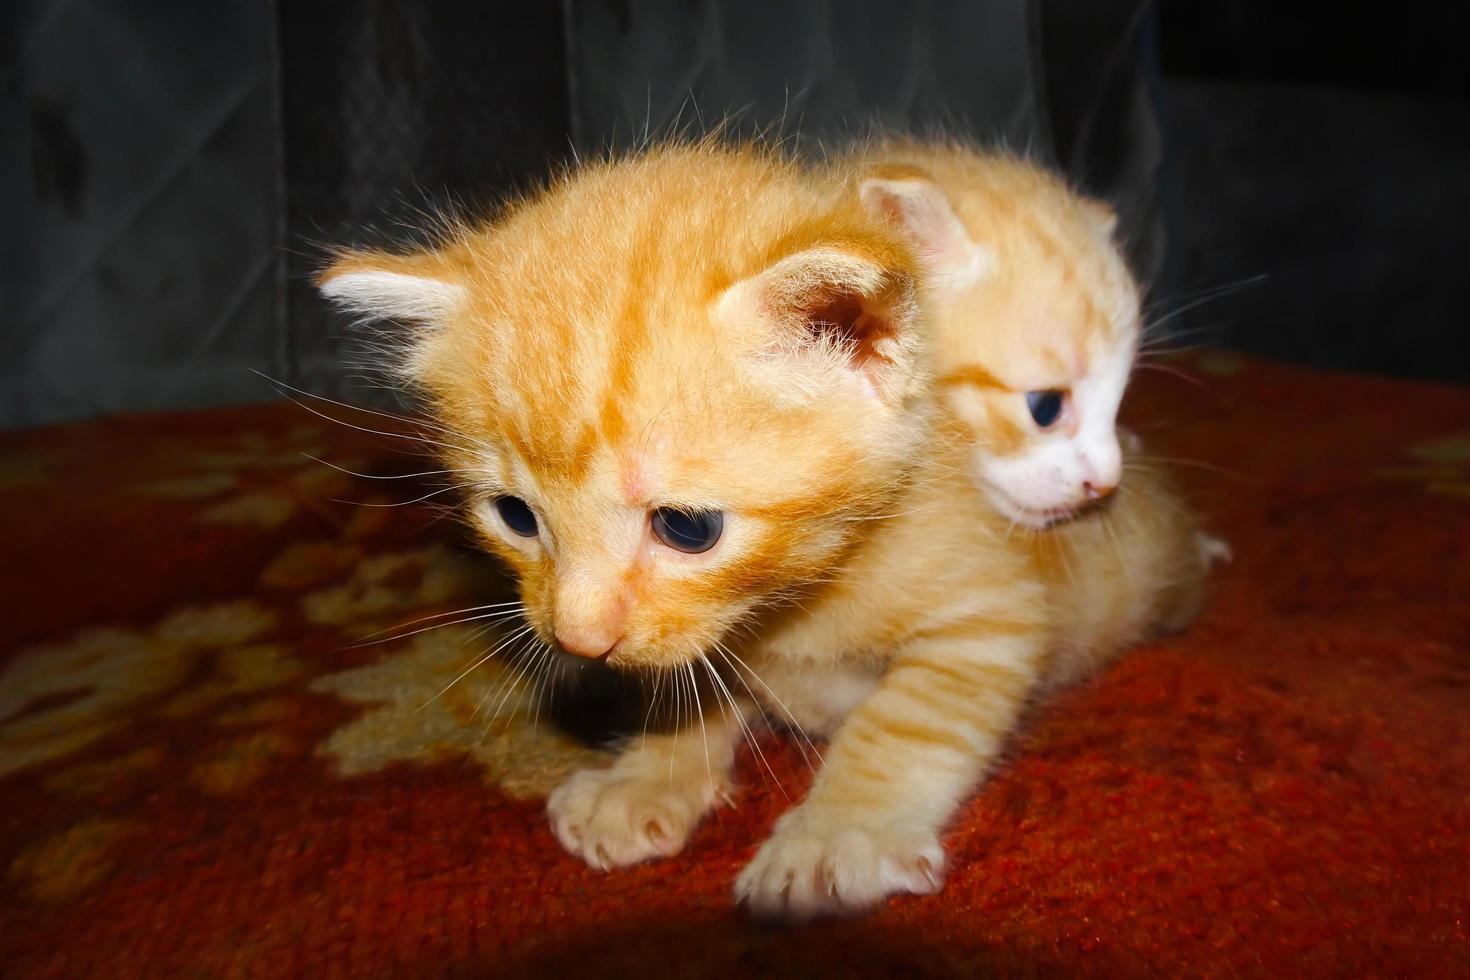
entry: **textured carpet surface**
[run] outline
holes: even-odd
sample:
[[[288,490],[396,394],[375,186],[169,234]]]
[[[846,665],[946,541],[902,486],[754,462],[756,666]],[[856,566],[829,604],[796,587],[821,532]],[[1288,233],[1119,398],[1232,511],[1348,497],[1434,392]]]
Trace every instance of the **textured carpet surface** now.
[[[551,728],[496,659],[442,690],[494,637],[473,623],[398,636],[414,618],[496,599],[505,589],[428,501],[385,508],[433,492],[433,480],[355,478],[303,455],[378,478],[430,470],[399,441],[337,427],[293,406],[121,419],[0,436],[0,973],[11,977],[624,975],[947,975],[1470,976],[1470,394],[1465,390],[1296,371],[1208,353],[1174,364],[1196,379],[1145,371],[1127,411],[1152,450],[1194,461],[1183,470],[1196,502],[1235,551],[1200,622],[1187,634],[1144,648],[1034,714],[999,770],[946,836],[953,867],[942,895],[893,901],[869,918],[785,930],[755,927],[729,907],[733,875],[809,777],[791,746],[768,744],[777,779],[744,759],[738,805],[709,819],[677,858],[603,875],[562,854],[546,827],[539,800],[564,772],[598,755]],[[317,406],[361,426],[375,419]]]

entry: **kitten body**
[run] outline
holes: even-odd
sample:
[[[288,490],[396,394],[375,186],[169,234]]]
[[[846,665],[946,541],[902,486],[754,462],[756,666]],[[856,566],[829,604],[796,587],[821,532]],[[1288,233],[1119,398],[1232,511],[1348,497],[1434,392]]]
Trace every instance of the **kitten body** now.
[[[1073,192],[1053,173],[1012,156],[977,151],[959,144],[892,142],[872,146],[862,157],[841,163],[841,172],[858,174],[858,193],[874,212],[886,216],[909,240],[924,267],[936,332],[935,361],[944,402],[972,432],[974,479],[999,510],[1023,525],[1042,528],[1112,491],[1121,480],[1121,453],[1115,429],[1117,410],[1138,349],[1141,329],[1138,290],[1112,237],[1116,221],[1108,206]],[[1042,425],[1028,405],[1027,395],[1055,396]]]
[[[528,620],[543,641],[652,677],[669,701],[683,706],[681,728],[633,740],[611,768],[575,774],[547,803],[553,829],[565,847],[602,869],[678,852],[701,816],[727,794],[736,744],[757,710],[831,736],[808,797],[784,817],[737,882],[737,895],[758,912],[789,917],[866,908],[890,893],[937,890],[945,865],[937,834],[1001,749],[1056,649],[1094,649],[1098,624],[1081,618],[1059,631],[1057,603],[1098,603],[1084,570],[1022,535],[970,483],[975,431],[933,397],[931,330],[918,296],[925,274],[896,230],[849,194],[834,194],[774,155],[707,144],[671,147],[578,172],[485,229],[458,231],[436,248],[409,255],[345,253],[321,280],[324,293],[356,313],[421,322],[405,370],[427,392],[444,432],[442,451],[465,487],[471,526],[517,573]],[[656,533],[667,512],[721,516],[717,541],[694,554]],[[1076,554],[1093,547],[1078,525]]]
[[[1115,241],[1116,217],[1108,205],[1078,194],[1051,171],[1009,154],[983,151],[957,142],[924,142],[896,139],[872,144],[833,167],[838,183],[900,229],[917,253],[927,284],[926,302],[935,321],[935,365],[941,402],[968,433],[972,480],[999,511],[1022,528],[1051,530],[1030,536],[1052,599],[1054,638],[1044,679],[1054,685],[1071,681],[1140,639],[1186,625],[1201,604],[1205,571],[1214,559],[1229,556],[1224,544],[1200,534],[1165,465],[1142,457],[1138,437],[1117,432],[1116,414],[1141,341],[1139,290]],[[1044,426],[1031,413],[1027,397],[1054,394],[1060,408]]]

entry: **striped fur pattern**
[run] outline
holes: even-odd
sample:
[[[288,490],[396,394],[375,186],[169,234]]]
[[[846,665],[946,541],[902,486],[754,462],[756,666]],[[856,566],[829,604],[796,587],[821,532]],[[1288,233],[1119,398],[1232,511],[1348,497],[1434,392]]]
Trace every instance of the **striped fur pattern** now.
[[[976,431],[937,397],[932,368],[945,341],[928,317],[928,273],[900,230],[841,187],[761,149],[708,144],[670,146],[578,170],[487,227],[453,230],[438,246],[412,254],[344,253],[321,279],[323,292],[353,312],[419,323],[404,370],[429,395],[476,531],[516,572],[530,623],[548,643],[564,630],[601,629],[617,636],[608,664],[653,677],[654,686],[710,695],[699,710],[683,710],[673,730],[636,739],[609,769],[578,772],[548,801],[552,830],[567,849],[603,870],[678,852],[704,813],[727,797],[735,748],[759,712],[830,739],[808,798],[786,815],[736,883],[737,896],[757,913],[791,918],[864,909],[892,893],[937,890],[946,866],[937,834],[994,760],[1058,651],[1116,646],[1110,610],[1059,628],[1058,603],[1095,603],[1085,556],[1100,540],[1080,530],[1010,535],[1010,521],[974,489],[969,471]],[[690,556],[661,545],[649,531],[652,508],[719,509],[726,531],[710,551]],[[518,536],[497,513],[494,500],[509,493],[525,501],[538,521],[535,537]],[[1161,564],[1145,549],[1114,549],[1108,562]],[[1128,622],[1158,618],[1129,606]],[[1074,592],[1053,588],[1075,575]]]
[[[1117,409],[1141,343],[1139,291],[1113,238],[1117,218],[1107,205],[1073,192],[1058,176],[1025,160],[956,143],[892,140],[867,147],[836,165],[833,177],[904,234],[923,266],[927,305],[936,322],[935,363],[939,396],[971,445],[971,478],[999,511],[1022,528],[1053,530],[1029,536],[1052,597],[1054,637],[1043,679],[1054,686],[1074,679],[1153,631],[1183,628],[1199,608],[1205,572],[1212,561],[1229,555],[1223,543],[1199,533],[1164,464],[1143,455],[1139,438],[1116,428]],[[1040,427],[1026,409],[1025,393],[1039,389],[1065,392],[1064,410],[1055,425]],[[1089,477],[1118,491],[1104,506],[1094,506],[1082,488]]]

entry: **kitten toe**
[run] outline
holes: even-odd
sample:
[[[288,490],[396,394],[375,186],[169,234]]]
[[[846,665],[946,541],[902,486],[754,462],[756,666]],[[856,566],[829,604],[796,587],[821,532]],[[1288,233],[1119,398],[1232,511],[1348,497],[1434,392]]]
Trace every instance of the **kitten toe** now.
[[[679,853],[701,816],[726,790],[701,778],[702,785],[682,784],[676,780],[624,775],[611,770],[581,770],[570,778],[548,798],[547,811],[552,830],[563,847],[596,869],[605,871]]]
[[[819,916],[853,914],[869,909],[894,893],[929,894],[942,888],[945,863],[943,851],[935,835],[897,831],[890,828],[835,825],[823,828],[811,820],[784,821],[736,880],[735,898],[757,918],[799,922]]]

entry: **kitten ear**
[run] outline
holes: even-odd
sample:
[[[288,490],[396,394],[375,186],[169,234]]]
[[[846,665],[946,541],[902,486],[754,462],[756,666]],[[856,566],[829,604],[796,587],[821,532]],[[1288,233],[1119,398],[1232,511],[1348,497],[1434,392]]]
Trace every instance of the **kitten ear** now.
[[[323,296],[345,310],[372,319],[397,320],[432,326],[445,322],[464,303],[466,290],[455,279],[447,264],[431,253],[405,256],[374,252],[348,254],[340,258],[318,278],[317,285]]]
[[[1100,237],[1111,240],[1117,228],[1119,218],[1114,208],[1108,203],[1092,198],[1079,198],[1079,206],[1084,216]]]
[[[899,229],[931,271],[949,271],[973,268],[988,254],[975,243],[955,213],[947,196],[930,178],[916,171],[906,172],[901,177],[874,177],[864,180],[858,193],[867,210]]]
[[[763,354],[804,365],[812,379],[833,369],[861,380],[872,395],[894,399],[915,373],[917,358],[915,279],[908,258],[888,243],[851,241],[818,245],[782,258],[762,272],[730,287],[717,299],[716,314],[732,324],[756,320],[775,327]]]

